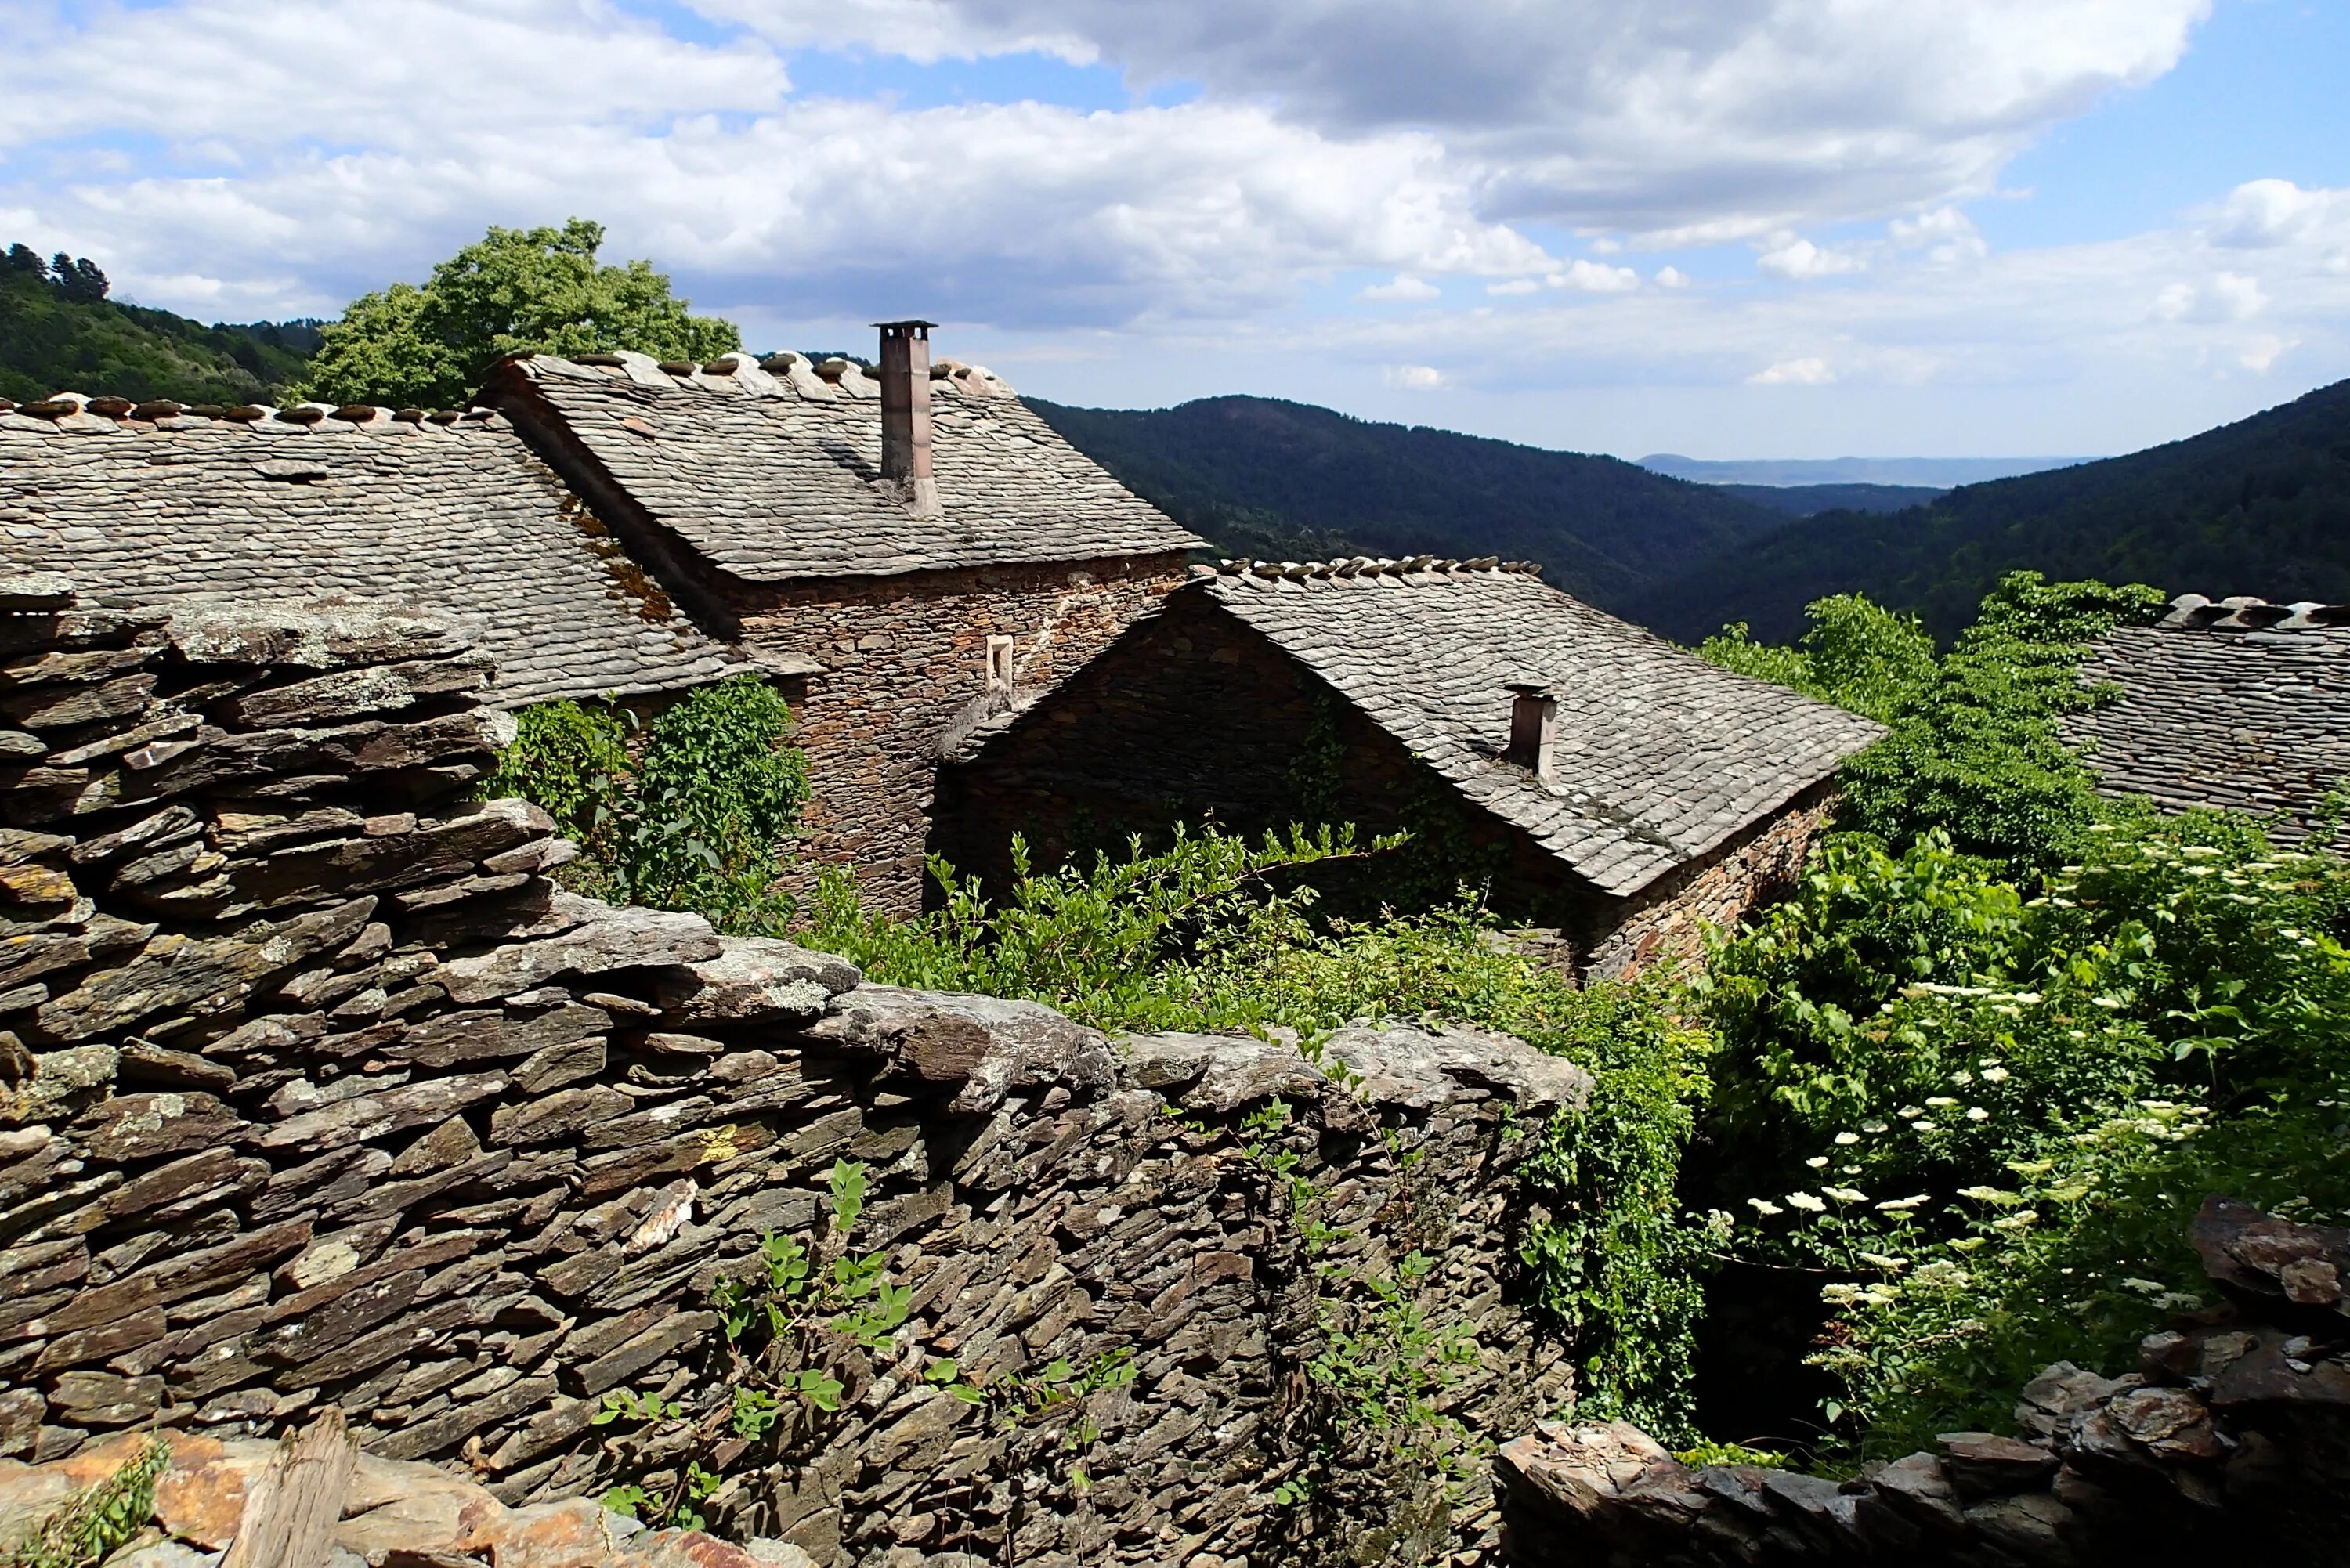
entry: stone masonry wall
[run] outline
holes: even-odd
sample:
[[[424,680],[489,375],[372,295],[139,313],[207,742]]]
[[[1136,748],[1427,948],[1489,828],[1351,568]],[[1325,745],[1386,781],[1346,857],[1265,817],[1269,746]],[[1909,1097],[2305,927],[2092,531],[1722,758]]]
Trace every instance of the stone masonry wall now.
[[[1638,1429],[1622,1422],[1572,1427],[1548,1422],[1506,1446],[1496,1460],[1508,1503],[1508,1560],[1523,1568],[1815,1568],[1900,1562],[1926,1568],[2069,1568],[2158,1562],[2341,1563],[2350,1514],[2350,1353],[2341,1328],[2350,1311],[2350,1230],[2295,1223],[2218,1196],[2205,1201],[2189,1234],[2221,1301],[2145,1338],[2137,1368],[2112,1379],[2060,1361],[2026,1384],[2014,1411],[2015,1434],[1941,1433],[1935,1451],[1866,1465],[1847,1480],[1752,1466],[1684,1467]]]
[[[1644,971],[1677,971],[1694,966],[1702,956],[1704,925],[1731,929],[1749,912],[1794,888],[1811,846],[1823,829],[1834,808],[1834,784],[1831,781],[1813,787],[1701,861],[1683,868],[1646,891],[1607,930],[1596,933],[1584,948],[1586,973],[1613,978]]]
[[[492,761],[496,717],[474,704],[484,666],[450,630],[422,618],[278,607],[140,608],[77,602],[68,584],[0,578],[0,1457],[47,1462],[150,1422],[222,1438],[264,1435],[336,1405],[373,1454],[460,1465],[512,1504],[638,1483],[669,1496],[689,1459],[735,1478],[701,1505],[723,1532],[784,1538],[824,1564],[903,1563],[951,1552],[1024,1561],[1243,1563],[1278,1557],[1474,1561],[1498,1524],[1480,1464],[1454,1500],[1408,1473],[1389,1496],[1275,1499],[1329,1433],[1307,1365],[1326,1342],[1315,1262],[1388,1279],[1399,1250],[1422,1245],[1439,1266],[1414,1293],[1435,1323],[1472,1328],[1480,1349],[1442,1399],[1475,1433],[1503,1439],[1565,1396],[1568,1373],[1518,1307],[1513,1168],[1541,1116],[1588,1092],[1579,1071],[1513,1041],[1457,1032],[1347,1030],[1326,1044],[1348,1088],[1282,1044],[1176,1035],[1112,1041],[1038,1005],[870,986],[845,961],[771,940],[719,939],[696,917],[614,909],[559,892],[543,875],[572,852],[532,806],[464,799]],[[900,1344],[847,1383],[837,1415],[804,1412],[810,1442],[777,1459],[725,1434],[733,1375],[710,1303],[717,1280],[753,1272],[764,1234],[815,1236],[835,1160],[862,1161],[871,1187],[852,1241],[911,1292]],[[1090,1488],[1042,1473],[1034,1433],[1003,1429],[920,1378],[927,1357],[951,1355],[980,1380],[1132,1354],[1135,1380],[1088,1397]],[[1295,1156],[1339,1240],[1311,1263],[1269,1151]],[[677,1418],[597,1420],[619,1392],[672,1401]]]
[[[1067,677],[1183,578],[1182,556],[1170,556],[981,568],[882,578],[766,585],[729,580],[723,593],[750,648],[766,655],[796,655],[824,667],[792,691],[799,724],[794,742],[808,754],[814,797],[805,815],[812,862],[853,866],[869,901],[896,914],[920,909],[940,753],[967,727],[991,711],[985,668],[990,636],[1014,639],[1016,691],[1034,691]]]

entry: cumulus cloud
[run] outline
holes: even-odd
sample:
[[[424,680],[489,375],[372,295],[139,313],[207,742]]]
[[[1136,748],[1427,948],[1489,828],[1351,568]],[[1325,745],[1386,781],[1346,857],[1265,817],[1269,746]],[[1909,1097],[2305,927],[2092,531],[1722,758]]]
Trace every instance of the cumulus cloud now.
[[[1424,302],[1442,297],[1440,288],[1418,276],[1409,274],[1398,274],[1388,283],[1367,286],[1359,292],[1357,297],[1367,301],[1388,302]]]
[[[1399,365],[1386,367],[1383,372],[1383,381],[1388,387],[1414,391],[1433,391],[1440,389],[1448,384],[1448,378],[1442,370],[1429,365]]]
[[[1887,241],[1895,249],[1904,251],[1923,249],[1933,265],[1949,265],[1981,260],[1990,250],[1973,222],[1958,207],[1947,204],[1908,218],[1897,218],[1887,225]]]
[[[1669,289],[1679,289],[1688,287],[1692,280],[1678,267],[1669,265],[1657,271],[1655,280],[1659,286]]]
[[[1615,266],[1577,258],[1562,270],[1548,274],[1544,280],[1552,287],[1578,292],[1602,294],[1620,293],[1638,288],[1640,282],[1638,273],[1629,266]]]
[[[1765,274],[1786,279],[1812,279],[1864,271],[1868,264],[1864,254],[1847,247],[1825,248],[1799,236],[1784,234],[1773,237],[1759,253],[1756,265]]]
[[[2206,323],[2244,321],[2259,314],[2268,303],[2266,295],[2258,278],[2235,272],[2220,271],[2195,282],[2176,282],[2165,287],[2156,298],[2155,313],[2165,320]]]
[[[2271,248],[2331,231],[2350,231],[2350,192],[2329,190],[2304,190],[2291,181],[2263,178],[2239,185],[2218,208],[2212,234],[2216,244],[2230,247]]]
[[[1815,357],[1806,357],[1774,363],[1747,378],[1748,384],[1762,386],[1794,385],[1814,386],[1833,383],[1836,378],[1825,359]]]
[[[1682,0],[1672,5],[1624,5],[1617,0],[1556,0],[1543,5],[1429,5],[1421,0],[1196,0],[1182,5],[1136,5],[1128,0],[691,0],[699,7],[790,47],[852,45],[929,56],[1038,49],[1120,67],[1135,82],[1199,82],[1212,99],[1278,103],[1285,119],[1335,135],[1430,129],[1482,189],[1486,214],[1638,234],[1735,239],[1785,227],[1923,206],[1990,190],[2002,163],[2048,127],[2084,110],[2114,88],[2148,83],[2176,64],[2210,0],[1846,0],[1835,5],[1755,5],[1749,0]]]

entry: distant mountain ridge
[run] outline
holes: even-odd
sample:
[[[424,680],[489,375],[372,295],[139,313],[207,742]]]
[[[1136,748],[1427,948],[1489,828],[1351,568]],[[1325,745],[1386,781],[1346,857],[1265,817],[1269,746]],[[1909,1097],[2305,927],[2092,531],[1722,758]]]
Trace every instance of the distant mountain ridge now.
[[[1795,517],[1805,517],[1837,509],[1886,514],[1929,504],[1948,492],[1940,487],[1866,483],[1770,484],[1720,483],[1712,487],[1752,504]]]
[[[2096,461],[2082,457],[1883,458],[1848,457],[1821,460],[1700,460],[1659,452],[1639,459],[1639,465],[1657,472],[1698,483],[1721,485],[1805,486],[1840,484],[1921,487],[1939,490],[2013,477]]]
[[[1489,556],[1541,562],[1555,583],[1604,608],[1620,607],[1642,588],[1772,532],[1785,516],[1712,488],[1661,476],[1615,458],[1535,448],[1423,427],[1367,421],[1315,406],[1256,397],[1227,395],[1155,410],[1088,410],[1028,400],[1045,421],[1130,488],[1229,553],[1301,560],[1341,554]]]
[[[1949,637],[1968,621],[1981,596],[2007,571],[2029,567],[2056,577],[2147,582],[2168,592],[2350,603],[2350,379],[2229,425],[2132,454],[1955,490],[1927,505],[1880,515],[1842,511],[1804,519],[1641,590],[1627,601],[1626,612],[1675,639],[1692,642],[1729,622],[1746,620],[1762,639],[1783,641],[1802,631],[1804,604],[1830,593],[1856,591],[1894,607],[1918,611],[1937,634]]]

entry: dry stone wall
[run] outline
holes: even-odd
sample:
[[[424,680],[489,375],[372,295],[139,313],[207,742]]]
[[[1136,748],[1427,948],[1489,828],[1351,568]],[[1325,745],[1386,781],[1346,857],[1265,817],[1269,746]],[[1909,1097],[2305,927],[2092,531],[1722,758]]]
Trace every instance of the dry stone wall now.
[[[1523,1568],[1793,1568],[1896,1562],[1948,1568],[2054,1568],[2168,1561],[2339,1563],[2350,1514],[2350,1230],[2296,1223],[2216,1197],[2195,1218],[2189,1237],[2222,1301],[2146,1338],[2137,1369],[2111,1378],[2060,1362],[2026,1385],[2014,1412],[2015,1434],[1942,1433],[1937,1449],[1866,1467],[1847,1481],[1751,1466],[1686,1467],[1631,1425],[1543,1425],[1503,1448],[1496,1464],[1507,1495],[1509,1560]]]
[[[486,669],[451,628],[420,618],[275,607],[86,603],[61,580],[0,580],[0,1458],[49,1464],[149,1425],[218,1439],[269,1435],[334,1405],[374,1456],[460,1467],[510,1506],[598,1493],[619,1481],[672,1497],[689,1462],[733,1478],[699,1505],[723,1533],[784,1540],[821,1564],[987,1560],[1238,1563],[1300,1556],[1472,1560],[1498,1528],[1478,1467],[1454,1489],[1405,1470],[1378,1497],[1277,1498],[1333,1435],[1308,1366],[1326,1343],[1324,1264],[1391,1280],[1397,1253],[1422,1245],[1438,1265],[1409,1295],[1478,1345],[1439,1400],[1475,1436],[1506,1438],[1565,1396],[1568,1373],[1518,1307],[1513,1169],[1540,1118],[1588,1091],[1579,1071],[1505,1038],[1359,1027],[1327,1043],[1347,1085],[1283,1044],[1181,1035],[1112,1040],[1035,1004],[872,986],[844,961],[770,940],[720,939],[697,917],[609,908],[564,893],[546,875],[574,852],[530,805],[467,799],[492,762],[499,719],[475,702]],[[835,1161],[861,1162],[870,1183],[852,1241],[910,1292],[901,1342],[847,1378],[837,1412],[803,1411],[806,1442],[782,1462],[726,1430],[733,1373],[711,1303],[718,1279],[755,1272],[763,1235],[816,1236]],[[1086,1397],[1085,1485],[1034,1438],[924,1382],[925,1363],[950,1355],[975,1379],[1130,1360],[1135,1377]],[[1335,1242],[1309,1259],[1280,1168],[1312,1183]],[[621,1393],[676,1413],[598,1420]]]

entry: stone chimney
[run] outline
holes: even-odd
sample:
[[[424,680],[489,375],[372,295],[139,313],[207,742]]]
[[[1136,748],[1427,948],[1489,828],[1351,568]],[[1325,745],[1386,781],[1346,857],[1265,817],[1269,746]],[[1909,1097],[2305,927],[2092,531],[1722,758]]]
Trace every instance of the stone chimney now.
[[[880,473],[885,484],[893,487],[912,515],[939,517],[941,508],[932,468],[929,331],[934,324],[919,319],[878,324],[880,337],[877,374],[880,383],[883,432]]]
[[[1510,738],[1502,760],[1529,769],[1545,786],[1555,782],[1555,736],[1558,702],[1548,687],[1534,682],[1511,682],[1508,688],[1513,693]]]

